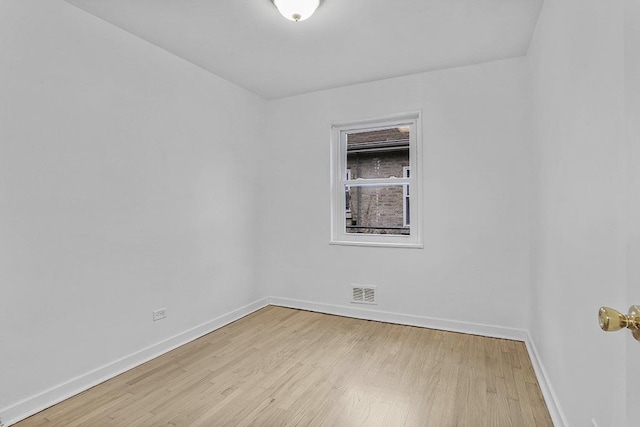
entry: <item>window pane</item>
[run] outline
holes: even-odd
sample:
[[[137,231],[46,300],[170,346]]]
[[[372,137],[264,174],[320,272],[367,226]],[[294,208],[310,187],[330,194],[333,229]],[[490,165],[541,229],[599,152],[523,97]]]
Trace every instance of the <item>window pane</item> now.
[[[345,192],[347,200],[345,218],[346,232],[352,234],[376,234],[409,235],[410,229],[408,222],[408,214],[405,210],[409,208],[404,192],[404,186],[408,189],[408,185],[352,187],[345,186]]]
[[[386,129],[362,132],[347,133],[347,167],[351,172],[351,179],[371,179],[395,177],[403,177],[403,168],[409,167],[409,145],[410,131],[409,127],[400,126]]]

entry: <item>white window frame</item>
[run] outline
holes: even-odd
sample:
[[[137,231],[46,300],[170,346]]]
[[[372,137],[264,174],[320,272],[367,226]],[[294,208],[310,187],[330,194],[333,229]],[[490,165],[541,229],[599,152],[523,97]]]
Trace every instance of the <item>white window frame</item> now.
[[[331,244],[348,245],[422,248],[422,222],[420,196],[420,179],[422,166],[421,145],[421,112],[411,112],[364,120],[344,122],[334,122],[331,127],[332,136],[331,141]],[[345,216],[346,208],[345,188],[394,185],[403,185],[403,195],[407,192],[405,187],[410,186],[411,195],[410,212],[411,223],[409,235],[371,234],[347,233]],[[347,172],[347,137],[349,133],[369,131],[401,126],[410,128],[409,153],[409,167],[411,171],[410,176],[394,177],[379,179],[348,179]],[[405,206],[405,200],[403,196],[403,210]]]
[[[348,207],[347,202],[348,196],[350,192],[350,188],[346,187],[348,188],[345,188],[345,212],[348,213],[350,212],[349,205]],[[346,168],[346,180],[349,181],[352,179],[352,173],[351,169]]]
[[[411,215],[410,209],[408,210],[406,209],[407,205],[407,202],[409,202],[409,206],[411,206],[410,195],[411,191],[409,185],[403,185],[403,227],[410,227],[410,221]],[[411,169],[410,166],[404,166],[403,169],[403,177],[406,178],[410,177],[411,173]],[[409,221],[406,220],[409,218]]]

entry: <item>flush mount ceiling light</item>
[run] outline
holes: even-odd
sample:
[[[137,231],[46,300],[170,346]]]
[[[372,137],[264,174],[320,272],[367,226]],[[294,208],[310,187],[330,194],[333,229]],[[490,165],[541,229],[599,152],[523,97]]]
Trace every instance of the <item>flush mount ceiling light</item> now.
[[[322,0],[272,0],[272,1],[282,15],[286,18],[292,21],[300,21],[309,18],[319,6]]]

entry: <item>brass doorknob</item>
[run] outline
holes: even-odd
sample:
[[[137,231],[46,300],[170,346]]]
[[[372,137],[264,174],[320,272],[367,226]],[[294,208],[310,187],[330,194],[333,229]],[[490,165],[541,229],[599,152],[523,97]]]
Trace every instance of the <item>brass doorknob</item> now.
[[[640,306],[635,305],[630,307],[627,315],[623,314],[616,310],[608,307],[601,307],[599,310],[598,317],[600,326],[603,331],[616,331],[625,328],[630,329],[635,339],[640,341]]]

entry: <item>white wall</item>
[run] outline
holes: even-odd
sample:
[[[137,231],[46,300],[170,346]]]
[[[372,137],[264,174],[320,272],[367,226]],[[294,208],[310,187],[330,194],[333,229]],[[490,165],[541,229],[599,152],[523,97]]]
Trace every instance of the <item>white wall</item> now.
[[[640,0],[625,0],[625,103],[626,129],[628,157],[628,176],[627,195],[629,207],[627,213],[629,230],[627,276],[627,296],[626,303],[622,309],[631,304],[640,304]],[[631,379],[640,378],[640,366],[637,362],[640,355],[640,344],[631,340],[627,333],[627,382],[628,386],[627,407],[627,415],[628,425],[633,425],[632,420],[640,420],[640,390]]]
[[[4,408],[256,300],[264,294],[254,268],[256,261],[255,174],[257,159],[251,148],[262,138],[265,101],[59,0],[2,0],[0,6],[0,274],[0,416]],[[150,320],[153,308],[168,307],[168,319],[154,323]]]
[[[273,101],[269,105],[270,143],[264,150],[265,177],[261,182],[264,228],[261,238],[265,245],[261,260],[262,280],[267,283],[270,294],[276,297],[310,301],[328,306],[350,306],[350,284],[378,285],[379,304],[373,310],[511,328],[524,328],[527,324],[529,261],[528,228],[529,148],[529,105],[525,59],[514,59],[369,83]],[[330,184],[329,179],[330,122],[353,120],[416,110],[422,110],[424,167],[423,179],[424,249],[358,247],[330,245]]]
[[[628,305],[625,295],[625,208],[626,150],[624,140],[624,21],[622,1],[580,0],[548,0],[544,4],[529,55],[532,73],[534,153],[532,253],[532,313],[531,332],[568,424],[572,426],[588,426],[593,418],[602,426],[624,426],[624,387],[623,372],[626,334],[614,335],[601,333],[596,318],[598,307],[603,304],[625,310]]]

